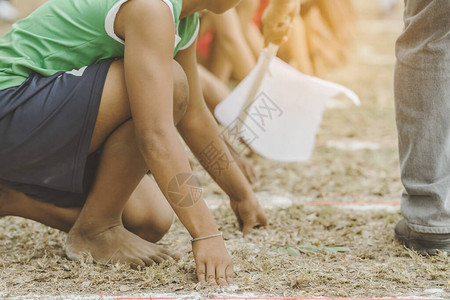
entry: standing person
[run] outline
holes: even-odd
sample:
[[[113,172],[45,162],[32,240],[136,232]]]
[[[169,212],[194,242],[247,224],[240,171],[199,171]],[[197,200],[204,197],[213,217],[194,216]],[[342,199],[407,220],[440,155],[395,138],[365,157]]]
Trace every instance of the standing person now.
[[[10,22],[15,21],[18,17],[18,11],[13,7],[9,1],[10,0],[0,0],[0,20],[4,20]]]
[[[197,73],[196,51],[196,37],[199,25],[197,11],[206,9],[219,14],[238,4],[238,0],[50,0],[26,18],[16,23],[0,42],[0,216],[11,215],[25,217],[68,232],[66,251],[68,258],[77,259],[84,253],[90,253],[95,260],[104,263],[122,262],[142,266],[160,262],[173,256],[172,252],[153,244],[166,233],[172,221],[172,208],[191,235],[198,281],[226,285],[231,281],[233,265],[217,227],[196,183],[177,130],[205,168],[230,197],[230,204],[245,235],[254,227],[266,224],[266,217],[247,180],[232,159],[215,121],[204,103]],[[157,186],[146,175],[148,169],[153,173]]]
[[[404,219],[399,222],[395,229],[395,236],[408,247],[424,255],[435,255],[437,250],[450,251],[450,0],[406,0],[404,16],[405,27],[403,32],[397,40],[396,49],[397,60],[394,85],[400,161],[402,182],[405,188],[402,198],[401,208]]]

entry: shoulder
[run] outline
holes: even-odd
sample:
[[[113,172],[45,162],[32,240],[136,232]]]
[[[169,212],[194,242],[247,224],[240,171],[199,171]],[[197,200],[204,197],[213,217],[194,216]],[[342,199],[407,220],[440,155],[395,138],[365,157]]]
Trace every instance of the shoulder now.
[[[144,19],[149,17],[168,16],[168,15],[172,16],[172,5],[171,1],[159,0],[127,0],[124,4],[119,12],[124,15],[128,16],[132,18]]]
[[[157,27],[163,30],[166,26],[170,28],[174,28],[173,13],[170,6],[161,0],[127,0],[122,6],[117,14],[116,23],[116,32],[124,37],[127,28],[134,27],[139,27],[139,30],[153,30]]]

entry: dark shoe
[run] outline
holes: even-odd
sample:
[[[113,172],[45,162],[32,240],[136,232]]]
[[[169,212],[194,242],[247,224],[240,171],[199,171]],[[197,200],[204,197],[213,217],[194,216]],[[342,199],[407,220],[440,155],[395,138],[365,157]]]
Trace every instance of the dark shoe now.
[[[397,224],[395,228],[395,237],[401,242],[408,248],[417,251],[421,255],[436,255],[438,251],[450,253],[450,234],[442,234],[420,233],[413,230],[409,228],[405,219],[401,219]]]

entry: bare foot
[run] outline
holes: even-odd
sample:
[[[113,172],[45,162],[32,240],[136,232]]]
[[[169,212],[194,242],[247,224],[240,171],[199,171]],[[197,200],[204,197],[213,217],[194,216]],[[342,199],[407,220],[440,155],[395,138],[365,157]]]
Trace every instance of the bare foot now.
[[[83,254],[89,253],[97,262],[105,264],[113,263],[122,263],[129,264],[133,267],[151,265],[162,262],[168,259],[177,257],[169,251],[152,243],[146,241],[134,234],[124,228],[123,225],[119,224],[97,233],[91,231],[81,230],[74,226],[68,234],[66,248],[66,253],[69,259],[75,260],[79,260]]]

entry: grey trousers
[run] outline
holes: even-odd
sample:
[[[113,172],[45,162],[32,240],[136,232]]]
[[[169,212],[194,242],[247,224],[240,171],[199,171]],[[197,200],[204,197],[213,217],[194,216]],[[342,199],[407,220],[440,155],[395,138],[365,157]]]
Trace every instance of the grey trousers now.
[[[394,82],[397,127],[398,131],[401,177],[405,190],[402,196],[401,209],[403,215],[412,229],[419,232],[428,233],[450,233],[450,0],[405,0],[405,8],[404,17],[405,27],[396,44],[397,61]]]

